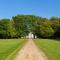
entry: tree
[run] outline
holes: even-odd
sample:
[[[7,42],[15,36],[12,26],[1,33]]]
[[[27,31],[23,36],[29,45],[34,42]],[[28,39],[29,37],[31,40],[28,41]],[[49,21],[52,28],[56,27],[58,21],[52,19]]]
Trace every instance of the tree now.
[[[27,27],[26,22],[27,24],[25,16],[21,15],[16,15],[18,16],[15,16],[12,18],[15,25],[15,28],[17,33],[17,37],[21,37],[19,38],[26,36],[28,31],[27,32]]]
[[[36,27],[36,33],[39,38],[41,37],[44,38],[49,38],[54,34],[54,30],[51,28],[50,23],[48,20],[49,19],[44,18],[43,17],[41,21],[40,19],[40,23],[39,21]]]
[[[51,22],[51,26],[55,32],[53,36],[55,38],[59,38],[60,36],[60,30],[59,32],[60,28],[59,18],[57,17],[51,17],[50,22]]]
[[[28,32],[32,32],[34,35],[35,38],[35,34],[38,38],[60,38],[60,18],[56,17],[52,17],[49,19],[37,16],[31,15],[15,15],[17,16],[13,16],[11,20],[9,19],[1,19],[0,22],[0,38],[18,38],[25,37],[30,33]]]
[[[9,34],[8,29],[8,25],[10,21],[10,19],[3,19],[1,20],[0,21],[0,37],[1,35],[0,39],[2,37],[3,38],[7,38]]]

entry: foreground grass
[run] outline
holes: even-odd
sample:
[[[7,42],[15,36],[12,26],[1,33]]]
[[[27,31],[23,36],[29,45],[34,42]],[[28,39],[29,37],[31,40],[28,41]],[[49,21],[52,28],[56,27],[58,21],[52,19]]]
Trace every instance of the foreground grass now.
[[[60,60],[60,41],[53,40],[47,39],[35,39],[34,41],[41,50],[42,48],[42,51],[44,51],[48,57],[49,59],[50,60]]]
[[[12,57],[11,55],[15,54],[19,46],[19,49],[24,45],[25,42],[27,41],[25,39],[5,39],[5,40],[4,39],[0,39],[0,60],[10,60],[11,57]],[[15,51],[16,50],[16,51]],[[15,51],[15,52],[14,51]],[[14,52],[14,53],[13,53]]]

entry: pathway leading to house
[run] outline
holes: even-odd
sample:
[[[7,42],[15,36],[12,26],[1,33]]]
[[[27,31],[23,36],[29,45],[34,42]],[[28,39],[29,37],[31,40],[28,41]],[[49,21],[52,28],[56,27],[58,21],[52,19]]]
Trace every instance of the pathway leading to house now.
[[[15,60],[48,60],[47,57],[48,56],[44,56],[46,55],[39,49],[38,49],[33,41],[34,40],[29,39],[29,40],[25,46],[18,52],[14,59]]]

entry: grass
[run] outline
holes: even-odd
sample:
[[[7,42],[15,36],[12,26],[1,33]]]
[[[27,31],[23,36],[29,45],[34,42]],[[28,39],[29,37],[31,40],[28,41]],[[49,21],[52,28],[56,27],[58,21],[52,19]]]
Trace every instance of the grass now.
[[[46,52],[44,53],[48,56],[49,60],[60,60],[60,41],[48,39],[35,39],[34,41],[39,48],[44,52]]]
[[[24,39],[0,39],[0,60],[10,60],[11,57],[12,59],[12,57],[16,52],[18,49],[19,47],[19,49],[25,44],[26,40]]]

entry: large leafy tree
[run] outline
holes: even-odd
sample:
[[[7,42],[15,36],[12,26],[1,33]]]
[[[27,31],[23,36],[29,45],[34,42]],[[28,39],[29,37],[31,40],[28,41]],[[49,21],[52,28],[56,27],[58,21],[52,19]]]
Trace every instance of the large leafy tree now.
[[[0,34],[2,38],[7,38],[9,34],[8,29],[9,25],[8,27],[10,20],[11,19],[3,19],[1,20],[0,21]]]
[[[59,18],[57,17],[51,17],[50,22],[51,22],[51,26],[55,32],[54,34],[54,38],[59,38],[60,36],[60,27]]]
[[[39,20],[36,26],[36,33],[39,38],[41,37],[44,38],[49,38],[54,34],[54,30],[51,28],[50,23],[48,20],[49,19],[43,18],[40,19],[42,20]]]
[[[55,38],[53,37],[60,38],[60,18],[56,17],[52,17],[49,19],[37,16],[31,15],[15,15],[17,16],[13,16],[11,20],[9,19],[1,19],[0,22],[0,38],[15,38],[26,37],[24,36],[28,35],[29,32],[32,32],[34,35],[35,38],[35,34],[38,38],[42,37],[40,38],[53,38],[51,37]]]
[[[27,18],[25,16],[21,15],[16,15],[18,16],[14,16],[13,19],[13,20],[17,34],[18,37],[22,37],[26,36],[28,31],[27,27],[26,23],[27,25],[27,20],[26,22]]]
[[[8,19],[1,19],[0,22],[0,38],[11,38],[16,35],[15,28],[14,28],[12,20]]]

